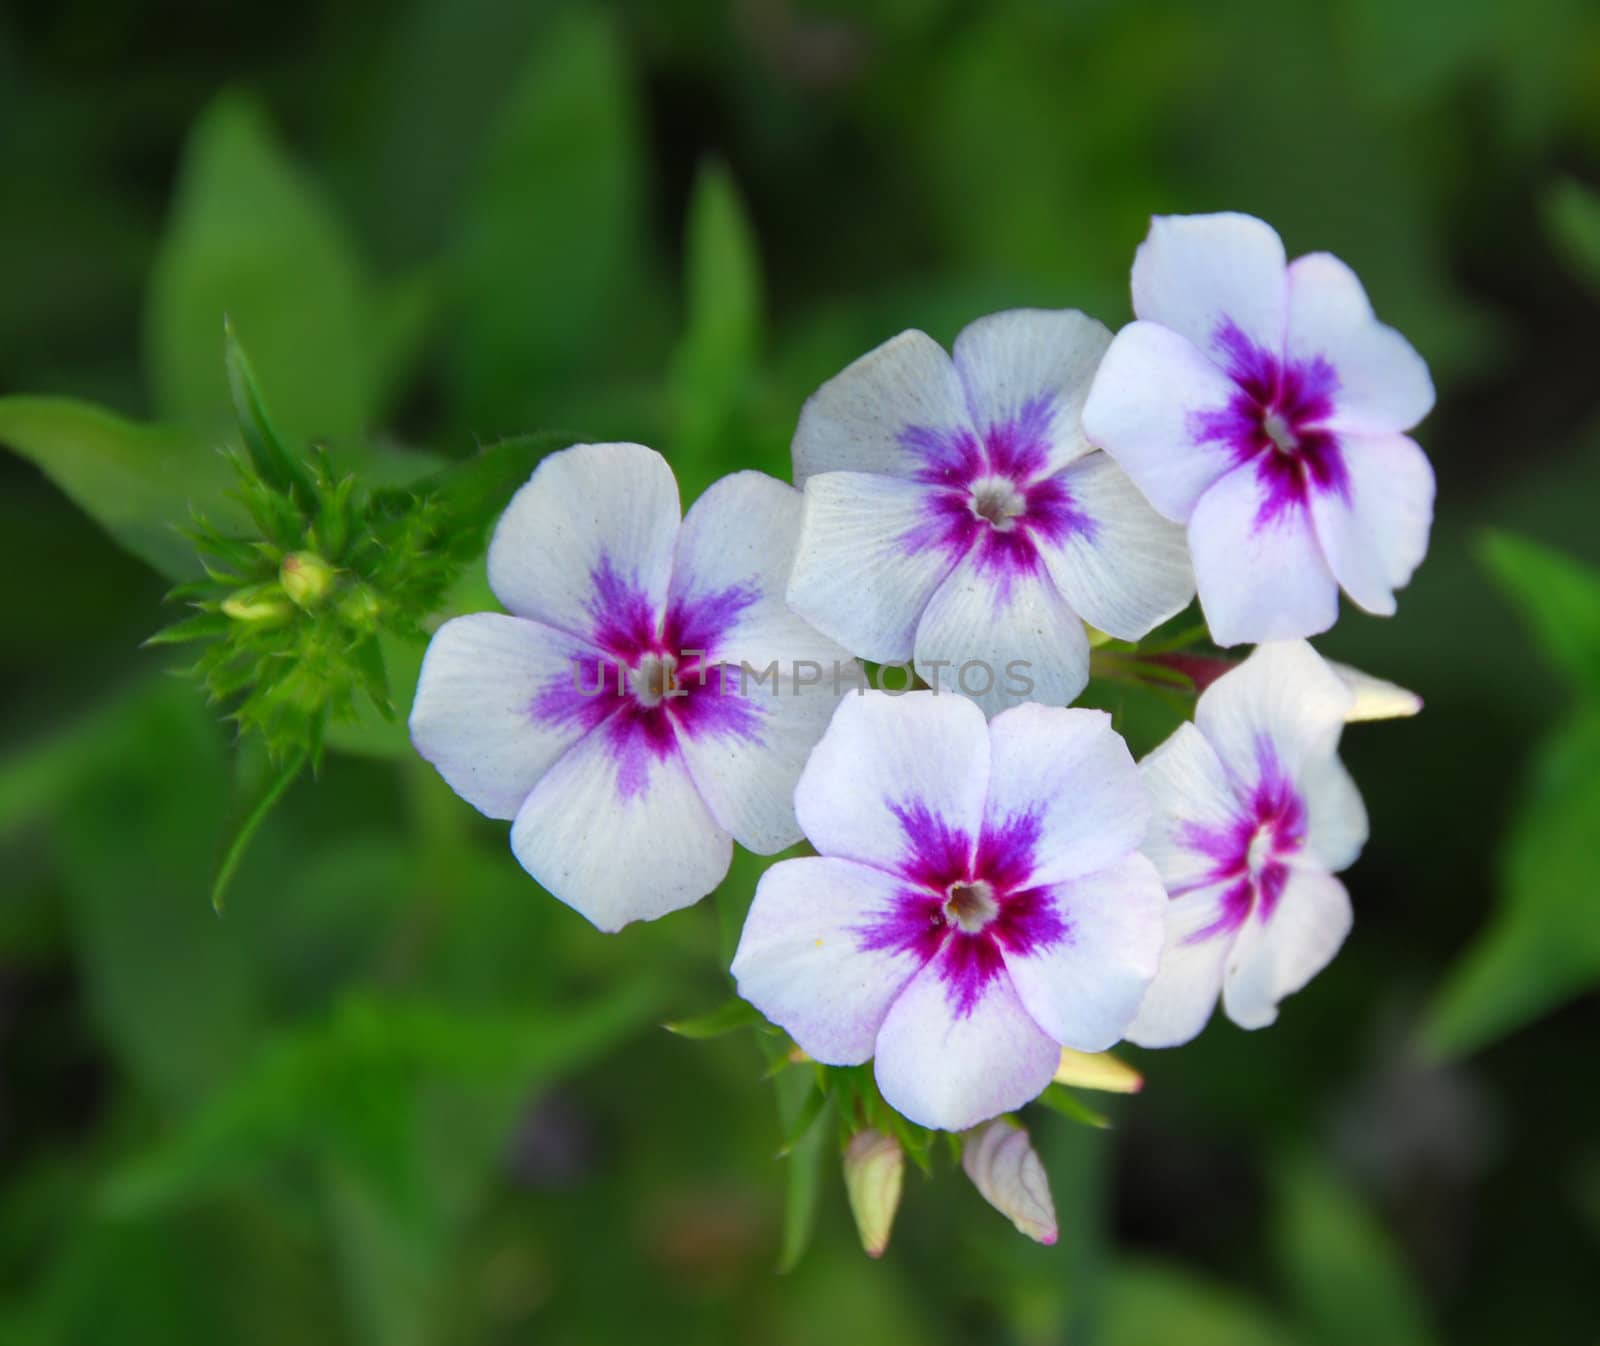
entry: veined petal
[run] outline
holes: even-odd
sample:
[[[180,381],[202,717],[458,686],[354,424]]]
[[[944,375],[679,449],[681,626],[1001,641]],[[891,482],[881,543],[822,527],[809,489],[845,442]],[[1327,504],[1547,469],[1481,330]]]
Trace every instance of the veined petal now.
[[[1254,466],[1247,463],[1226,474],[1201,497],[1189,522],[1188,535],[1202,610],[1216,644],[1224,647],[1247,642],[1286,640],[1323,632],[1333,625],[1338,615],[1338,587],[1304,509],[1297,505],[1266,511],[1267,497]]]
[[[1173,898],[1167,905],[1165,942],[1155,977],[1124,1037],[1142,1047],[1157,1048],[1181,1045],[1195,1038],[1207,1023],[1217,1003],[1223,980],[1224,966],[1234,938],[1231,907],[1227,899],[1233,885],[1221,884]]]
[[[1004,971],[986,981],[975,1003],[964,1004],[960,1013],[951,1002],[936,958],[915,975],[893,1002],[876,1040],[875,1076],[884,1099],[909,1120],[935,1129],[962,1130],[1031,1101],[1050,1084],[1059,1058],[1058,1044],[1028,1015]]]
[[[1099,630],[1123,640],[1136,640],[1185,608],[1196,594],[1184,528],[1159,516],[1125,474],[1107,454],[1095,452],[1069,467],[1062,476],[1073,499],[1090,527],[1072,530],[1060,544],[1044,544],[1040,551],[1058,592],[1085,621]]]
[[[880,662],[898,662],[911,658],[919,620],[930,598],[959,559],[938,542],[927,539],[931,492],[925,484],[857,472],[829,472],[812,478],[806,485],[804,511],[794,567],[786,594],[789,605],[818,630],[858,656]]]
[[[988,713],[1033,700],[1062,706],[1077,697],[1088,681],[1089,649],[1083,621],[1059,595],[1041,564],[1015,570],[998,569],[986,562],[980,549],[964,558],[931,596],[916,631],[915,662],[917,672],[933,687],[970,696]]]
[[[804,670],[805,683],[798,683],[789,662],[780,673],[757,683],[748,671],[723,665],[709,673],[707,686],[695,693],[711,699],[709,716],[690,716],[677,722],[679,745],[697,789],[719,824],[746,848],[758,854],[773,854],[799,841],[802,834],[795,815],[794,792],[802,770],[843,696],[851,696],[861,682],[842,679],[835,690],[831,661],[829,669],[812,682],[810,669]]]
[[[491,818],[513,819],[537,781],[568,748],[604,717],[611,700],[603,684],[611,668],[592,647],[544,624],[495,613],[480,613],[451,619],[436,631],[424,657],[410,718],[412,743],[458,795]]]
[[[1123,1038],[1155,976],[1163,946],[1168,898],[1153,864],[1142,855],[1131,855],[1111,867],[1050,888],[1048,899],[1067,931],[1065,939],[1024,950],[1005,950],[1005,963],[1018,995],[1031,1017],[1057,1042],[1087,1052],[1104,1051]]]
[[[1409,430],[1432,409],[1435,392],[1425,362],[1400,333],[1378,321],[1359,279],[1345,263],[1325,252],[1300,257],[1288,266],[1287,356],[1292,360],[1325,357],[1337,371],[1338,383],[1330,426],[1339,431],[1382,434]]]
[[[1051,406],[1048,471],[1058,470],[1091,450],[1080,426],[1082,407],[1097,367],[1112,337],[1105,325],[1076,310],[1017,309],[989,315],[972,322],[958,335],[953,350],[954,364],[961,381],[974,425],[979,428],[1024,422],[1031,407],[1048,397]]]
[[[1252,655],[1205,690],[1197,702],[1195,722],[1235,780],[1254,784],[1261,776],[1261,756],[1264,743],[1290,780],[1300,785],[1309,771],[1322,766],[1334,753],[1353,694],[1310,646],[1301,640],[1262,645]]]
[[[1122,862],[1140,846],[1150,820],[1150,808],[1138,768],[1106,712],[1026,704],[998,714],[990,725],[991,762],[984,825],[984,848],[1018,887],[1054,885],[1105,870]],[[1001,852],[1008,847],[1016,852],[1015,858]]]
[[[912,855],[954,850],[969,856],[979,833],[990,776],[989,733],[981,710],[963,698],[926,692],[898,694],[872,691],[845,696],[803,771],[794,796],[800,824],[813,845],[824,854],[847,857],[899,874]]]
[[[1206,433],[1207,418],[1222,414],[1237,391],[1230,377],[1184,335],[1153,322],[1137,321],[1123,328],[1114,339],[1097,372],[1081,418],[1086,436],[1114,459],[1158,513],[1172,521],[1186,522],[1204,492],[1229,470],[1233,460],[1225,445]]]
[[[1152,825],[1141,849],[1155,864],[1167,888],[1176,895],[1213,883],[1219,859],[1213,838],[1225,838],[1242,825],[1235,803],[1237,788],[1211,744],[1194,724],[1185,722],[1139,764],[1152,809]]]
[[[603,931],[614,931],[635,920],[650,920],[698,901],[721,882],[731,861],[731,840],[701,799],[680,755],[669,739],[664,752],[653,743],[611,732],[622,723],[620,716],[578,743],[535,786],[512,825],[512,848],[523,867],[553,895],[582,914]]]
[[[1350,930],[1352,917],[1348,895],[1342,883],[1326,873],[1305,866],[1293,866],[1271,918],[1265,921],[1254,915],[1245,925],[1230,952],[1223,985],[1223,1003],[1230,1019],[1243,1028],[1263,1027],[1275,1021],[1281,999],[1298,990],[1331,961]]]
[[[1262,220],[1236,212],[1204,215],[1153,217],[1148,236],[1137,251],[1131,277],[1135,316],[1171,328],[1217,360],[1225,360],[1227,353],[1217,342],[1218,329],[1230,321],[1258,346],[1276,354],[1282,352],[1287,302],[1286,255],[1279,235]]]
[[[810,1057],[829,1065],[856,1065],[869,1059],[889,1005],[924,962],[912,948],[873,940],[864,932],[894,916],[903,883],[896,877],[857,862],[827,857],[807,857],[775,863],[760,879],[731,969],[741,996],[787,1032]]]
[[[1426,553],[1433,515],[1435,480],[1431,465],[1420,447],[1404,435],[1371,436],[1346,433],[1340,440],[1340,449],[1349,480],[1346,494],[1318,492],[1311,495],[1311,510],[1316,532],[1331,571],[1354,601],[1369,612],[1391,616],[1396,609],[1395,590],[1405,586]]]
[[[1011,1220],[1018,1231],[1047,1247],[1057,1242],[1058,1230],[1056,1215],[1044,1167],[1031,1144],[1027,1131],[1002,1117],[965,1139],[962,1151],[962,1167],[987,1202]]]
[[[831,676],[835,661],[848,661],[848,654],[789,608],[784,596],[797,551],[804,500],[803,493],[760,472],[742,471],[723,478],[711,486],[690,509],[678,534],[668,601],[665,640],[676,651],[703,651],[704,664],[747,662],[760,670],[776,659],[787,673],[796,660],[815,662]]]
[[[811,396],[802,409],[792,444],[795,483],[803,488],[812,476],[841,470],[896,475],[915,470],[919,459],[903,442],[907,431],[918,428],[936,433],[968,429],[968,415],[963,391],[950,357],[938,343],[921,331],[908,329],[855,361]]]
[[[677,485],[669,466],[659,453],[635,443],[580,444],[547,457],[513,499],[497,525],[488,550],[488,580],[497,597],[513,614],[538,620],[614,651],[632,648],[646,632],[653,634],[665,604],[680,513]]]

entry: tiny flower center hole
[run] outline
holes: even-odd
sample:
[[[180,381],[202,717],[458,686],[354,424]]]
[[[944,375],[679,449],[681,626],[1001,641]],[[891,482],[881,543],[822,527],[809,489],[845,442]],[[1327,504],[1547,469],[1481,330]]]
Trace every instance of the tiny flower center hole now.
[[[1272,859],[1275,848],[1275,831],[1271,823],[1262,823],[1256,828],[1248,847],[1246,861],[1248,872],[1253,877],[1259,877],[1266,866]]]
[[[950,886],[944,908],[947,919],[967,933],[975,933],[983,929],[998,913],[998,906],[991,885],[981,880],[973,883],[957,883]]]
[[[646,655],[632,671],[630,677],[633,693],[638,702],[646,707],[654,707],[665,698],[676,694],[680,690],[676,672],[676,662],[671,655]]]
[[[1263,417],[1263,429],[1278,451],[1291,454],[1300,448],[1299,440],[1288,420],[1280,412],[1270,411]]]
[[[1015,527],[1015,520],[1025,512],[1026,503],[1021,493],[1011,480],[1001,477],[989,477],[974,483],[971,490],[971,506],[973,513],[999,531],[1008,531]]]

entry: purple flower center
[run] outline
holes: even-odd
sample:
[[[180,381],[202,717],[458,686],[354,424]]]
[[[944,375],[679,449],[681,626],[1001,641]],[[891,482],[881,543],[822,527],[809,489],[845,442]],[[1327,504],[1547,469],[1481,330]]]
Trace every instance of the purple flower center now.
[[[1325,424],[1334,412],[1334,396],[1340,385],[1335,367],[1321,355],[1300,362],[1282,359],[1254,343],[1231,319],[1223,319],[1212,338],[1236,387],[1225,408],[1192,414],[1189,427],[1196,442],[1217,444],[1226,450],[1235,465],[1253,464],[1263,498],[1254,525],[1259,529],[1307,505],[1313,492],[1335,495],[1349,503],[1349,477],[1337,437]]]
[[[1254,785],[1241,790],[1234,819],[1217,827],[1186,823],[1180,833],[1184,845],[1208,857],[1212,863],[1199,879],[1171,891],[1172,898],[1223,884],[1217,919],[1188,937],[1188,943],[1200,942],[1217,935],[1234,933],[1257,911],[1263,922],[1271,920],[1289,878],[1289,860],[1305,845],[1306,805],[1287,777],[1269,740],[1261,737],[1256,744],[1258,779]]]
[[[1046,887],[1030,886],[1041,829],[1038,813],[1026,812],[985,828],[977,838],[945,821],[920,800],[888,803],[903,832],[904,848],[897,870],[904,883],[889,910],[856,931],[860,949],[912,953],[922,966],[934,961],[953,1011],[959,1018],[971,1015],[991,982],[1002,973],[1006,953],[1022,956],[1039,952],[1072,937],[1071,924],[1063,918]]]
[[[1050,394],[1028,400],[1014,419],[989,424],[985,429],[909,426],[901,431],[898,441],[921,461],[913,478],[931,487],[923,508],[923,517],[901,540],[909,550],[942,549],[955,561],[973,553],[980,568],[1007,586],[1012,577],[1037,571],[1041,545],[1059,545],[1075,533],[1093,534],[1094,522],[1081,510],[1061,475],[1048,472],[1056,399]]]

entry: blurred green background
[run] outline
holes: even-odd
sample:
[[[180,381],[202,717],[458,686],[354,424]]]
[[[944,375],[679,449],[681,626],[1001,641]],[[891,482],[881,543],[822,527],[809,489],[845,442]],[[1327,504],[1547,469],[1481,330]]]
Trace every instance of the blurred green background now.
[[[1582,184],[1600,180],[1600,11],[1585,0],[1346,0],[1320,5],[915,0],[569,4],[6,0],[0,7],[0,443],[0,574],[0,1341],[53,1343],[968,1342],[1335,1346],[1600,1341],[1600,1130],[1595,1119],[1600,900],[1600,202]],[[1133,1056],[1149,1082],[1100,1132],[1030,1113],[1063,1224],[1056,1249],[1025,1243],[948,1167],[930,1182],[913,1173],[885,1261],[861,1255],[822,1130],[785,1166],[773,1091],[749,1034],[691,1043],[654,1027],[725,997],[724,950],[758,872],[746,859],[713,902],[607,937],[533,888],[504,840],[381,731],[296,784],[249,851],[221,919],[206,894],[231,807],[234,747],[169,654],[139,644],[169,619],[165,577],[106,536],[75,499],[156,562],[184,554],[148,517],[210,492],[227,426],[220,315],[231,313],[282,421],[375,476],[533,428],[650,442],[672,458],[687,495],[746,465],[787,476],[787,442],[802,398],[855,355],[910,325],[948,341],[966,320],[1007,305],[1072,306],[1125,322],[1128,266],[1149,214],[1227,208],[1272,220],[1292,252],[1334,250],[1432,363],[1441,400],[1420,433],[1441,478],[1432,554],[1391,622],[1348,612],[1323,649],[1425,696],[1419,720],[1352,727],[1345,748],[1373,816],[1373,841],[1349,877],[1358,920],[1342,956],[1260,1034],[1217,1022],[1190,1048]],[[19,393],[81,398],[169,429],[85,443],[71,420],[28,422]],[[792,1273],[774,1270],[806,1219],[783,1201],[816,1173],[815,1237]],[[173,451],[164,485],[126,463],[157,444]]]

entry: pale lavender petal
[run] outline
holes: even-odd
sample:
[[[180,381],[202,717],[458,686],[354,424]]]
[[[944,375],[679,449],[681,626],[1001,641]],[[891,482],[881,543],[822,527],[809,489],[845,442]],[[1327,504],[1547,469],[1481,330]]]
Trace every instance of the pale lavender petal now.
[[[918,623],[930,598],[960,557],[930,533],[934,492],[927,484],[855,472],[830,472],[812,478],[806,485],[804,510],[795,563],[787,591],[787,603],[812,625],[855,655],[881,663],[910,660]]]
[[[1044,471],[1052,473],[1091,450],[1080,426],[1081,410],[1095,371],[1112,337],[1103,324],[1076,310],[1018,309],[985,316],[968,325],[956,339],[953,354],[974,426],[980,429],[1024,422],[1043,397],[1051,406]]]
[[[731,840],[699,796],[668,728],[663,737],[656,732],[657,721],[632,723],[619,714],[571,748],[535,786],[515,820],[510,841],[519,861],[552,895],[577,910],[603,931],[614,931],[635,920],[649,920],[699,901],[724,878],[731,859]]]
[[[1232,853],[1220,854],[1215,838],[1226,838],[1242,825],[1253,829],[1253,820],[1245,819],[1235,795],[1241,784],[1231,779],[1216,751],[1193,723],[1184,723],[1141,762],[1140,769],[1153,812],[1152,825],[1141,849],[1155,864],[1169,890],[1176,896],[1215,883],[1218,864],[1233,858]]]
[[[1064,938],[1019,949],[1007,948],[1002,938],[1006,966],[1018,995],[1031,1017],[1058,1043],[1086,1052],[1105,1051],[1123,1038],[1157,972],[1164,939],[1168,897],[1152,862],[1140,855],[1131,855],[1109,868],[1049,888],[1046,898],[1067,932]]]
[[[1405,435],[1371,436],[1348,434],[1339,438],[1348,484],[1345,493],[1314,493],[1310,501],[1315,530],[1332,572],[1352,599],[1367,611],[1390,616],[1397,610],[1394,591],[1407,583],[1426,553],[1433,515],[1436,478],[1423,451]]]
[[[796,788],[795,806],[802,829],[818,852],[858,860],[897,873],[910,873],[942,852],[964,861],[976,846],[990,774],[989,736],[982,711],[964,698],[918,691],[900,695],[871,691],[844,697],[827,730],[811,756]]]
[[[605,717],[615,699],[599,691],[614,666],[586,644],[543,624],[493,612],[455,618],[441,626],[430,642],[423,661],[409,723],[413,744],[458,795],[491,818],[513,819],[537,781],[576,740]]]
[[[938,1129],[960,1131],[1033,1100],[1051,1083],[1059,1057],[1059,1045],[1029,1016],[1004,972],[987,980],[976,1002],[953,1004],[938,964],[930,964],[917,973],[893,1002],[876,1041],[875,1075],[884,1099],[911,1122]]]
[[[1279,1001],[1301,988],[1333,959],[1351,928],[1352,916],[1348,895],[1342,883],[1326,873],[1307,867],[1292,867],[1281,897],[1269,919],[1253,919],[1244,926],[1230,951],[1223,984],[1223,1001],[1228,1017],[1244,1029],[1270,1025],[1277,1017]]]
[[[1058,1239],[1057,1219],[1045,1169],[1030,1141],[1026,1130],[1001,1117],[963,1140],[962,1167],[986,1201],[1010,1220],[1020,1233],[1048,1247]]]
[[[635,443],[580,444],[546,458],[512,500],[497,525],[488,550],[488,578],[497,597],[513,614],[538,620],[619,652],[636,645],[646,632],[653,634],[665,603],[680,515],[677,486],[670,468],[660,454]]]
[[[857,1065],[870,1057],[889,1005],[925,961],[913,948],[874,940],[865,932],[896,915],[902,883],[897,877],[855,862],[827,857],[809,857],[776,863],[761,877],[731,969],[741,996],[788,1033],[811,1057],[830,1065]]]
[[[1329,756],[1319,761],[1309,761],[1301,773],[1300,788],[1305,798],[1307,814],[1306,846],[1311,856],[1330,872],[1337,873],[1355,862],[1369,836],[1368,816],[1354,779],[1336,756]]]
[[[1115,462],[1105,454],[1096,452],[1070,466],[1063,475],[1064,484],[1091,526],[1074,530],[1061,543],[1043,546],[1040,551],[1058,592],[1083,619],[1100,630],[1123,640],[1137,640],[1185,608],[1196,594],[1184,528],[1159,516]]]
[[[964,559],[939,587],[927,604],[915,636],[915,666],[925,681],[945,692],[969,696],[990,713],[1031,700],[1061,705],[1076,698],[1088,681],[1089,647],[1083,621],[1058,594],[1040,560],[1014,569],[1009,561],[993,566],[979,549]]]
[[[1101,711],[1027,704],[998,714],[990,725],[991,760],[982,845],[989,865],[1001,867],[1009,886],[1052,886],[1115,866],[1137,849],[1143,840],[1151,817],[1145,789],[1124,740],[1112,728],[1110,716]]]
[[[792,445],[795,483],[802,487],[816,474],[844,471],[905,475],[917,467],[917,454],[904,443],[907,427],[924,427],[935,432],[969,429],[965,396],[948,353],[925,333],[909,329],[861,357],[815,392],[802,408]]]
[[[1114,459],[1156,511],[1171,521],[1186,522],[1201,496],[1235,463],[1230,447],[1208,431],[1216,418],[1226,414],[1237,392],[1236,386],[1224,371],[1181,334],[1152,322],[1135,322],[1119,331],[1097,372],[1081,419],[1086,436]]]
[[[1171,328],[1218,360],[1226,357],[1217,337],[1223,324],[1230,323],[1249,336],[1256,345],[1281,355],[1287,304],[1286,257],[1281,240],[1269,224],[1238,212],[1206,215],[1153,217],[1149,234],[1136,253],[1132,276],[1132,297],[1136,317]]]
[[[1281,507],[1270,482],[1263,483],[1255,466],[1246,464],[1231,471],[1203,495],[1189,522],[1188,535],[1202,610],[1216,644],[1226,647],[1240,643],[1290,639],[1323,632],[1333,625],[1338,613],[1338,586],[1322,552],[1304,507],[1291,501]]]
[[[1167,904],[1165,941],[1156,975],[1124,1037],[1130,1042],[1149,1048],[1177,1046],[1192,1040],[1205,1026],[1217,1003],[1222,985],[1224,967],[1233,939],[1230,921],[1232,885],[1220,885],[1175,897]]]
[[[1288,267],[1287,356],[1292,360],[1326,359],[1337,372],[1338,384],[1330,426],[1337,431],[1382,434],[1409,430],[1430,411],[1435,395],[1426,364],[1405,338],[1377,320],[1361,282],[1350,268],[1331,254],[1315,253],[1299,258]]]

